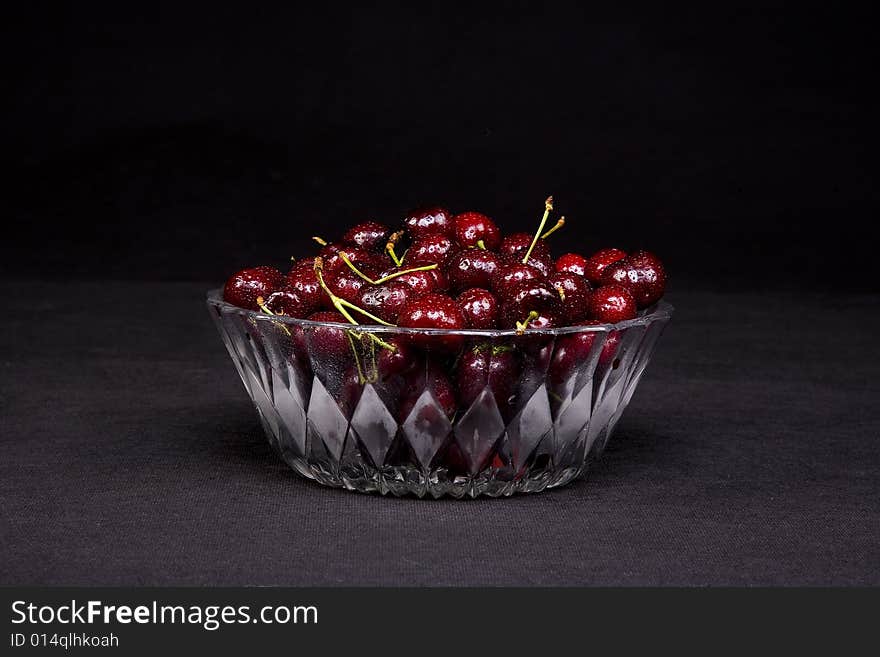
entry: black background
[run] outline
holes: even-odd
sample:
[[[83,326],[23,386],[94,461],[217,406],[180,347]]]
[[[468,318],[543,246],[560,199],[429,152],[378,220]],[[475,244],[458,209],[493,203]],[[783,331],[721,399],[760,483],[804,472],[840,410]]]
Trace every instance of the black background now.
[[[7,24],[8,60],[15,68],[5,84],[2,155],[9,163],[11,233],[0,244],[3,264],[22,277],[221,281],[239,266],[285,261],[306,251],[310,234],[336,235],[356,220],[371,218],[393,223],[410,207],[432,202],[489,212],[507,229],[532,230],[549,193],[570,222],[557,247],[589,251],[608,245],[651,248],[667,260],[674,280],[726,289],[815,288],[874,289],[871,243],[863,235],[880,208],[874,172],[876,108],[870,43],[875,36],[871,21],[851,10],[805,8],[678,10],[666,6],[609,13],[589,6],[515,3],[390,3],[349,10],[331,3],[306,10],[252,5],[185,7],[178,3],[75,5],[51,10],[20,2]]]

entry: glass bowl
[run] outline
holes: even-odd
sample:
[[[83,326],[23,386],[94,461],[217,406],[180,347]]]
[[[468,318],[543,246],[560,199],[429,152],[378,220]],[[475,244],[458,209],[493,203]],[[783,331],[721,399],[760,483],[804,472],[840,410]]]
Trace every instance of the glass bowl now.
[[[274,449],[297,473],[326,485],[365,492],[438,497],[504,496],[564,485],[585,472],[591,460],[601,453],[645,370],[657,342],[674,309],[662,301],[632,320],[616,324],[529,331],[520,336],[513,330],[427,330],[308,321],[250,311],[223,302],[219,289],[207,293],[209,310]],[[391,353],[383,344],[402,345]]]

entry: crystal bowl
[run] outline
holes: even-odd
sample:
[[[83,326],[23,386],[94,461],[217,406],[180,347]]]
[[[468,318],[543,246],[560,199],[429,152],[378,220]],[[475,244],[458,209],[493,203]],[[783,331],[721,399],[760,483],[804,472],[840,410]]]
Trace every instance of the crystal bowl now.
[[[209,310],[274,450],[297,472],[322,484],[359,491],[435,497],[505,496],[520,492],[535,492],[568,483],[585,472],[590,462],[601,453],[636,388],[673,309],[663,301],[625,323],[526,332],[487,330],[427,330],[308,321],[250,311],[224,302],[218,289],[208,293]],[[403,345],[416,356],[408,364],[409,372],[388,374],[383,368],[382,343]],[[462,367],[464,357],[488,364],[489,376],[474,375]],[[339,338],[349,343],[341,351]]]

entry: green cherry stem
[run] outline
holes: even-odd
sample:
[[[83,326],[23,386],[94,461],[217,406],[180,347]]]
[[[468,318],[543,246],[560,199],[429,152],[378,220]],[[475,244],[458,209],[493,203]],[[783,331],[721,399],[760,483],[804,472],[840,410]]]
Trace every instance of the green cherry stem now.
[[[315,274],[320,286],[330,298],[332,303],[343,316],[352,324],[359,325],[359,323],[347,312],[346,308],[356,311],[379,324],[387,326],[396,326],[383,320],[334,294],[325,283],[322,273],[323,269],[323,261],[321,257],[316,257],[314,267]]]
[[[359,383],[362,385],[366,383],[366,377],[364,376],[363,369],[361,365],[357,347],[355,346],[352,331],[348,330],[346,333],[355,362],[356,367],[358,374]]]
[[[369,277],[360,270],[351,261],[345,252],[340,251],[338,255],[347,265],[353,271],[361,278],[370,284],[377,285],[381,284],[398,277],[411,273],[419,271],[426,271],[435,269],[439,266],[436,263],[429,265],[412,268],[392,273],[384,277],[374,280]]]
[[[327,246],[328,242],[322,238],[318,236],[312,236],[312,239],[316,242],[321,246]]]
[[[487,250],[485,244],[483,240],[478,240],[476,243],[477,248],[481,250]]]
[[[545,239],[561,228],[565,225],[565,218],[563,215],[556,223],[553,227],[540,236],[541,239]]]
[[[522,261],[523,264],[527,264],[531,254],[538,240],[541,236],[550,212],[553,208],[553,199],[550,195],[545,201],[545,210],[534,238]]]
[[[279,313],[274,313],[265,303],[265,299],[261,296],[257,296],[256,302],[261,311],[268,315],[275,316]],[[277,326],[284,330],[287,335],[292,336],[289,330],[282,322],[272,322]]]
[[[530,311],[528,317],[522,322],[516,322],[516,332],[519,336],[523,334],[527,328],[529,323],[535,319],[540,315],[535,311]]]

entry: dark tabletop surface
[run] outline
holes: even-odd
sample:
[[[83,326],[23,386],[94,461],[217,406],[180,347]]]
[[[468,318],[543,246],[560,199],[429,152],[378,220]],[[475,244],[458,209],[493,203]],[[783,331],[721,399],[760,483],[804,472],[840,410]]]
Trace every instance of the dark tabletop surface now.
[[[678,310],[604,457],[584,479],[558,490],[500,500],[448,501],[383,498],[325,488],[298,477],[269,449],[252,408],[203,305],[204,284],[92,283],[3,283],[4,320],[0,327],[0,519],[0,584],[291,585],[880,584],[880,367],[875,340],[880,333],[880,296],[740,294],[675,290],[668,297]]]

